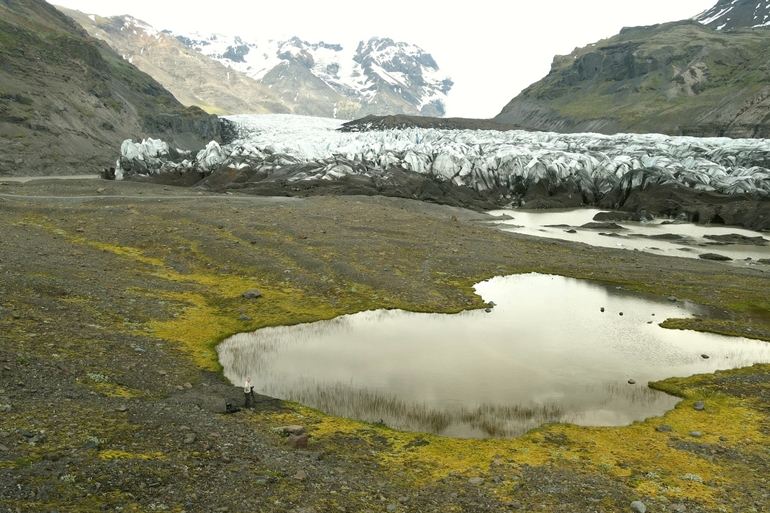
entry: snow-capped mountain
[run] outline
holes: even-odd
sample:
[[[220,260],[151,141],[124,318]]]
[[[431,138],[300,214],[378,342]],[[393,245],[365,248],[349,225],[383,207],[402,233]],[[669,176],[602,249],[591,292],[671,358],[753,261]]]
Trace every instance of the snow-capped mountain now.
[[[203,35],[197,33],[175,34],[167,30],[161,30],[129,15],[104,17],[63,8],[58,9],[74,19],[91,35],[106,42],[127,60],[156,79],[187,105],[198,105],[209,112],[219,114],[256,113],[284,113],[353,119],[370,115],[402,114],[441,117],[445,114],[445,101],[453,83],[439,68],[432,56],[415,45],[377,37],[352,46],[321,42],[311,43],[296,37],[283,40],[251,39],[217,34]]]
[[[328,97],[328,108],[332,116],[350,118],[371,114],[389,114],[396,113],[441,116],[445,115],[445,99],[453,83],[440,69],[431,55],[415,45],[384,38],[373,38],[366,42],[361,41],[356,48],[323,42],[312,43],[296,37],[285,40],[270,40],[246,39],[215,34],[207,36],[196,34],[175,35],[178,40],[194,50],[250,77],[281,91],[283,95],[294,95],[294,101],[300,101],[300,96],[323,98]]]
[[[696,16],[694,19],[711,28],[719,30],[725,30],[749,27],[761,27],[770,26],[770,1],[766,0],[719,0],[717,4],[713,7]]]

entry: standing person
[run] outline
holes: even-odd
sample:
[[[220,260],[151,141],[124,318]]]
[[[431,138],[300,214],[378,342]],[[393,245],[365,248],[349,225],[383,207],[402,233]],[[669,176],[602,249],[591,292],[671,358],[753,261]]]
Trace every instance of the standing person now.
[[[244,386],[245,408],[250,408],[253,397],[253,387],[251,384],[251,378],[247,376]]]

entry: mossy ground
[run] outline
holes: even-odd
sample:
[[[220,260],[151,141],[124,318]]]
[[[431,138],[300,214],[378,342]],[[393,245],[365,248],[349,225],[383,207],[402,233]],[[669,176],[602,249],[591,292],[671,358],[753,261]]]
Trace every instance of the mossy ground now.
[[[288,511],[302,506],[319,511],[382,511],[392,503],[401,511],[561,510],[624,511],[632,500],[641,499],[655,512],[679,502],[692,511],[760,511],[767,506],[770,366],[662,381],[652,385],[684,399],[667,415],[617,429],[548,424],[518,439],[459,440],[414,433],[328,416],[299,405],[263,400],[259,409],[226,416],[213,413],[207,404],[233,393],[217,372],[215,345],[229,334],[269,326],[307,322],[372,308],[451,312],[483,306],[471,285],[494,275],[534,271],[616,283],[626,288],[689,299],[725,310],[724,320],[670,320],[670,326],[770,338],[767,304],[768,274],[742,267],[597,248],[516,236],[483,224],[479,215],[450,208],[388,198],[315,198],[311,200],[190,196],[190,191],[139,184],[110,183],[103,196],[83,199],[1,199],[0,285],[0,404],[11,403],[12,411],[0,414],[0,504],[29,511],[172,510]],[[5,189],[20,195],[89,196],[104,183],[83,182],[58,186],[27,184]],[[272,428],[301,423],[312,436],[307,452],[289,450]],[[247,289],[259,289],[264,297],[249,301],[240,295]],[[693,409],[696,400],[706,403],[704,412]],[[656,431],[664,423],[671,431]]]

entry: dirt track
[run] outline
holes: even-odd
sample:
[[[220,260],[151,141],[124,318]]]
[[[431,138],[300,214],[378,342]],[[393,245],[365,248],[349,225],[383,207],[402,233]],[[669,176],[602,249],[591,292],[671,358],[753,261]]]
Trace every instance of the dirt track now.
[[[537,271],[615,282],[624,287],[680,297],[727,309],[728,320],[672,321],[674,325],[770,339],[770,274],[761,267],[740,267],[533,239],[504,233],[484,223],[484,214],[395,198],[365,197],[267,198],[212,194],[149,184],[80,180],[0,184],[0,509],[28,511],[159,511],[419,511],[628,511],[629,502],[641,498],[652,512],[682,503],[690,511],[761,511],[769,505],[765,477],[770,469],[770,369],[766,366],[687,380],[670,380],[658,386],[687,397],[673,413],[626,428],[600,429],[551,424],[518,440],[454,441],[338,419],[262,397],[257,410],[222,416],[225,400],[240,401],[240,393],[218,375],[213,346],[226,335],[270,325],[296,323],[378,307],[451,312],[483,305],[472,293],[472,283],[497,274]],[[292,450],[272,428],[299,423],[312,435],[307,449]],[[261,300],[245,300],[240,293],[254,287],[263,293]],[[694,401],[705,401],[706,411],[693,410]],[[660,424],[671,425],[672,432],[657,432]]]

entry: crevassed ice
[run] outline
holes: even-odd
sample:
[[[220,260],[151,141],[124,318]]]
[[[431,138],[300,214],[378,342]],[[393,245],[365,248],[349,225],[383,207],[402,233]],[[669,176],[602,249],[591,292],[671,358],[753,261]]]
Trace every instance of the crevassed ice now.
[[[676,183],[701,190],[732,194],[749,193],[759,197],[770,197],[770,139],[752,139],[674,137],[658,134],[565,134],[519,131],[446,130],[417,128],[349,133],[337,132],[342,123],[334,119],[275,114],[270,115],[240,115],[226,117],[236,127],[237,139],[226,145],[211,143],[192,160],[178,164],[167,160],[155,167],[163,158],[152,143],[124,143],[120,155],[129,160],[138,158],[154,163],[149,172],[192,169],[206,174],[222,166],[240,169],[250,166],[261,166],[269,154],[281,156],[272,160],[272,170],[291,163],[318,163],[316,171],[299,175],[292,179],[335,179],[350,173],[381,174],[394,166],[483,191],[499,187],[512,188],[518,184],[529,185],[545,179],[553,185],[570,180],[582,191],[598,199],[619,184],[625,188],[667,183]]]

